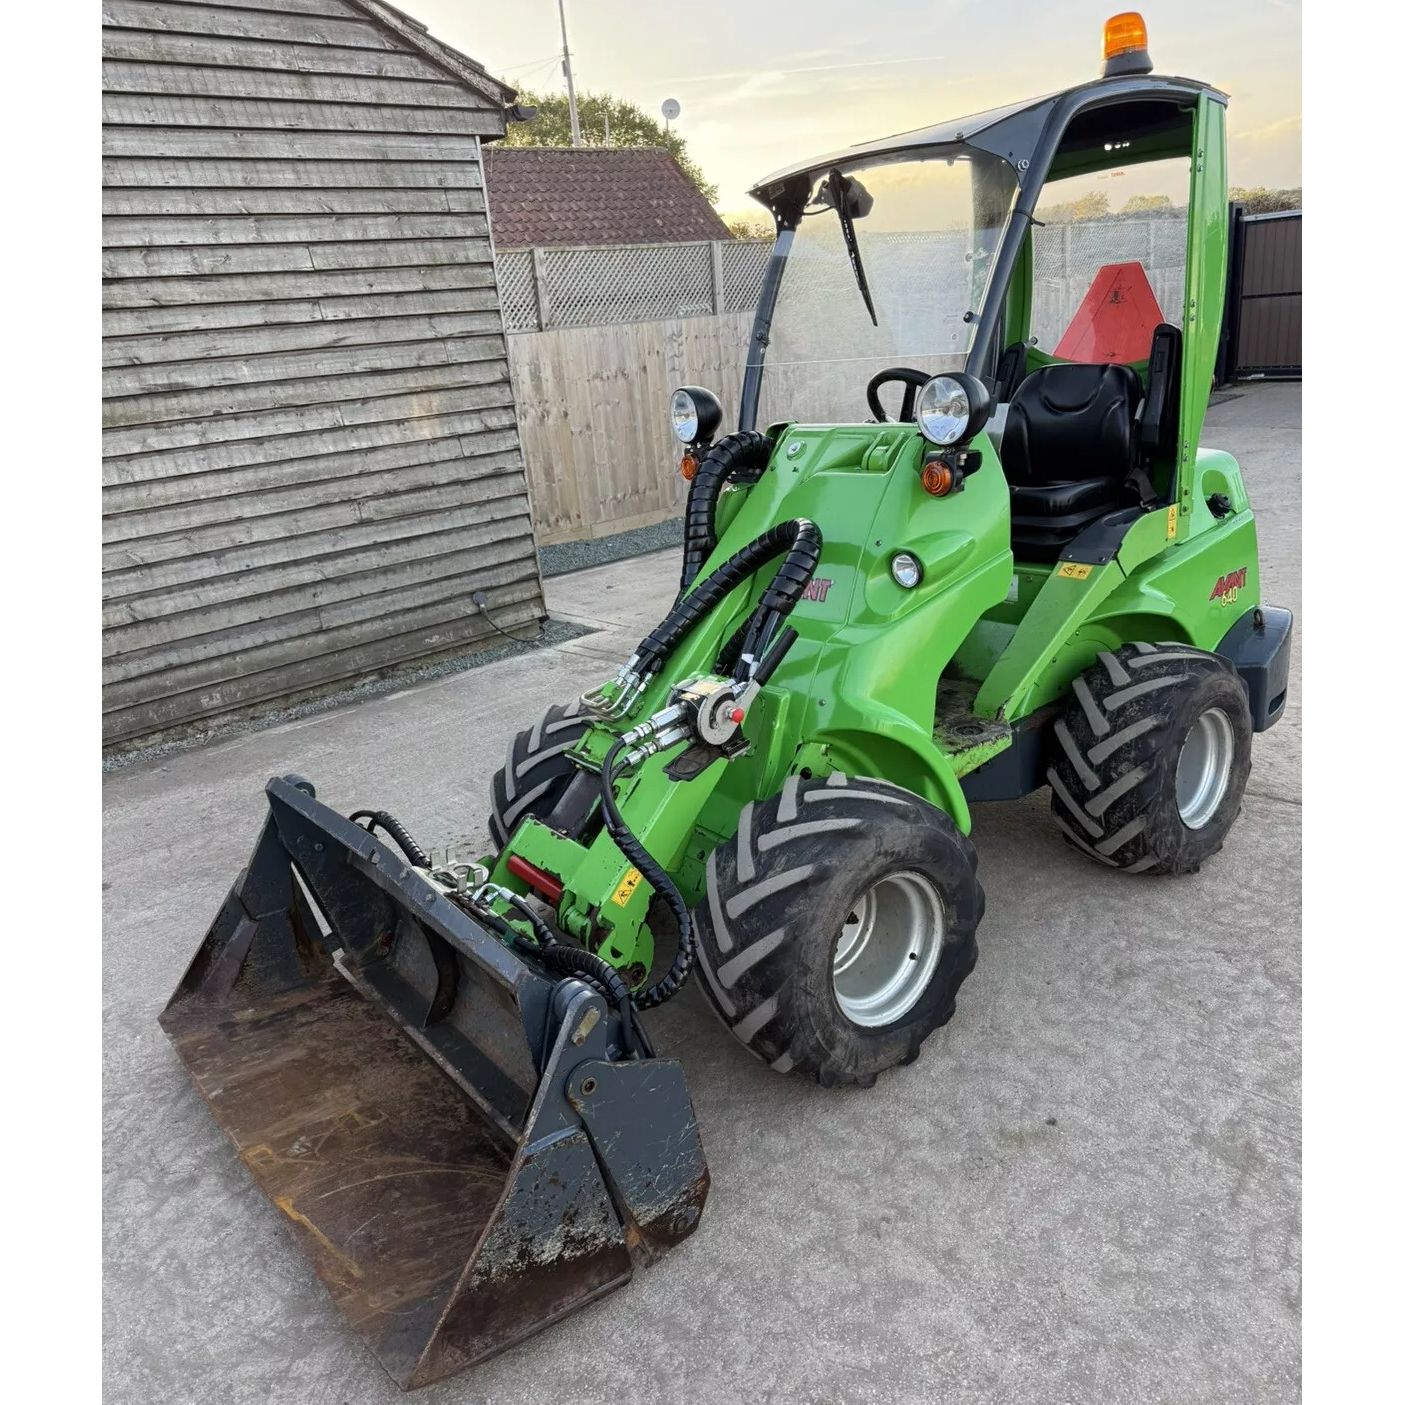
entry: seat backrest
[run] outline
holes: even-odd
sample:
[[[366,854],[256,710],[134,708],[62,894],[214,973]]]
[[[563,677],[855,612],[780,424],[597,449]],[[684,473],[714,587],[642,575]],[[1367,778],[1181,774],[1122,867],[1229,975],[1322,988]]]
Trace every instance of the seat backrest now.
[[[1001,461],[1009,481],[1024,484],[1078,481],[1096,478],[1124,479],[1136,463],[1136,411],[1141,398],[1141,381],[1130,367],[1117,364],[1070,363],[1049,365],[1030,372],[1019,385],[1011,401],[1001,445]]]
[[[1027,343],[1017,342],[1006,348],[1000,359],[997,369],[995,389],[993,398],[997,403],[1009,401],[1026,373]]]
[[[1174,455],[1179,429],[1179,418],[1182,338],[1180,330],[1170,323],[1162,323],[1154,331],[1149,355],[1146,396],[1138,426],[1138,449],[1143,460],[1150,466],[1163,462]]]

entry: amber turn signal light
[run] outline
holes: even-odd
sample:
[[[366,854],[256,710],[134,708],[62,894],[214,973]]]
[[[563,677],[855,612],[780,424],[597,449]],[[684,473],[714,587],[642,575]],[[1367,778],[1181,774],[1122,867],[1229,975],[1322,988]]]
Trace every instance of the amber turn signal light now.
[[[946,463],[939,461],[933,461],[924,466],[921,476],[922,487],[931,495],[940,497],[951,493],[955,480],[952,468]]]
[[[1105,22],[1103,34],[1103,59],[1107,60],[1129,52],[1144,51],[1148,48],[1148,38],[1146,26],[1142,15],[1137,12],[1124,12],[1113,16]]]
[[[684,454],[681,459],[679,469],[681,475],[685,481],[692,481],[696,474],[699,466],[698,460],[692,454]]]

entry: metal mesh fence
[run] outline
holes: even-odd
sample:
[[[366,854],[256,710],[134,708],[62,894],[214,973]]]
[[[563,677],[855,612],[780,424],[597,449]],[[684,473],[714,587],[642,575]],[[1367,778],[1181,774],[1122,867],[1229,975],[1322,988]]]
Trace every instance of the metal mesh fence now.
[[[744,312],[756,306],[772,244],[771,240],[731,240],[718,242],[504,250],[496,256],[505,328],[510,332],[711,315],[719,311]],[[1087,220],[1034,228],[1034,295],[1031,328],[1040,346],[1050,351],[1073,317],[1099,269],[1108,263],[1140,261],[1167,321],[1181,324],[1185,277],[1186,213],[1182,208],[1154,218]],[[911,305],[883,309],[900,344],[922,339],[927,324],[958,325],[968,302],[971,250],[950,234],[934,233],[870,239],[865,253],[877,274],[879,262],[899,261],[914,292]],[[849,298],[853,288],[847,257],[835,257],[832,269],[821,259],[787,270],[790,280],[833,278],[835,297]]]

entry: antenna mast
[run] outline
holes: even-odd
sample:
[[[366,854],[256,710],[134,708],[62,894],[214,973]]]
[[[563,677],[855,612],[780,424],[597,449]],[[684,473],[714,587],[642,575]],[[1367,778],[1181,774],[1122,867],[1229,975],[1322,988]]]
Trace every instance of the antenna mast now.
[[[580,147],[582,144],[580,124],[575,93],[564,11],[564,0],[558,0],[562,37],[563,62],[562,66],[567,88],[573,147]]]

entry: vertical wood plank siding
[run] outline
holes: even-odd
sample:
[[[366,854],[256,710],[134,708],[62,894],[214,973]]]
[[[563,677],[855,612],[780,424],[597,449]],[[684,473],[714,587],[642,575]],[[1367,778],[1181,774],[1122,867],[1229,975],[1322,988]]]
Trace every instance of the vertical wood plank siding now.
[[[521,399],[519,414],[539,544],[547,545],[613,534],[682,515],[687,485],[676,470],[681,454],[667,415],[670,394],[678,385],[704,385],[718,394],[724,408],[723,425],[735,425],[752,317],[751,311],[641,323],[621,323],[508,334],[513,379]]]
[[[498,624],[519,629],[545,617],[484,202],[480,140],[503,133],[501,106],[350,0],[104,0],[104,744],[129,744],[315,695],[403,665],[463,652],[499,639],[470,597],[483,589]]]

